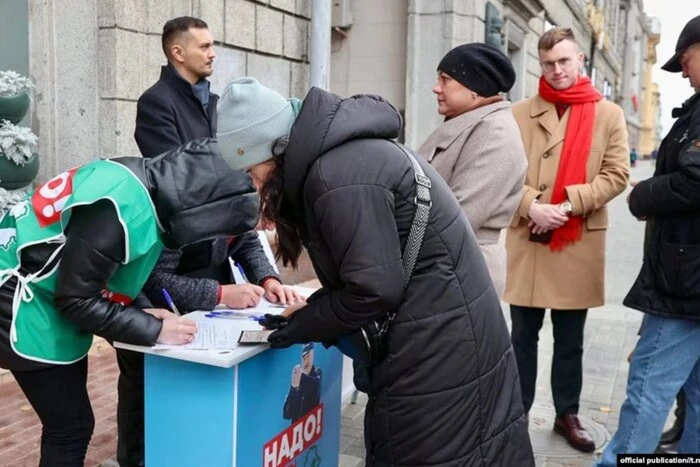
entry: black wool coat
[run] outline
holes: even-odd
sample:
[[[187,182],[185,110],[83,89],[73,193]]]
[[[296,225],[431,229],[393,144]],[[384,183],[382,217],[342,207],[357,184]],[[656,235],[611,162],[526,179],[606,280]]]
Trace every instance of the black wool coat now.
[[[192,85],[181,77],[171,66],[163,66],[159,80],[150,88],[144,92],[138,100],[135,135],[135,139],[143,157],[153,157],[199,138],[214,138],[216,134],[217,115],[216,110],[218,95],[210,93],[208,105],[204,107],[192,90]]]
[[[642,268],[632,288],[623,302],[626,306],[651,314],[672,318],[700,320],[700,91],[673,113],[677,119],[667,136],[663,139],[658,152],[655,174],[652,178],[642,181],[631,192],[629,206],[631,213],[638,218],[646,219],[646,227]]]

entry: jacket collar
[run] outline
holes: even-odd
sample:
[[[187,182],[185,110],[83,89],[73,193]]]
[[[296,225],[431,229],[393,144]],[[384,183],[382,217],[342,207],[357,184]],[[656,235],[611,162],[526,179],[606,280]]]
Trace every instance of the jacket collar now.
[[[206,108],[195,94],[192,84],[186,80],[176,71],[172,65],[161,66],[161,71],[160,80],[167,83],[173,90],[190,99],[192,99],[198,103],[202,113],[209,123],[212,136],[216,133],[217,114],[216,109],[219,96],[210,91],[208,104]],[[204,79],[209,85],[211,84],[208,80]]]
[[[548,140],[543,152],[546,152],[564,140],[565,135],[570,113],[568,110],[560,120],[554,104],[547,101],[537,94],[530,103],[530,117],[537,120],[539,124],[549,135]]]
[[[490,114],[506,109],[511,109],[511,103],[507,101],[500,101],[477,108],[471,111],[465,112],[444,122],[433,132],[422,146],[419,152],[423,153],[424,148],[429,151],[428,157],[428,161],[432,160],[435,151],[432,149],[438,149],[445,150],[462,134]]]
[[[700,90],[692,96],[683,103],[681,107],[679,107],[672,109],[672,117],[677,118],[681,116],[687,112],[695,106],[700,100]]]
[[[175,87],[179,91],[192,96],[199,100],[196,96],[193,89],[193,85],[181,76],[172,65],[169,64],[161,67],[160,79],[169,83]],[[202,80],[209,83],[207,79]]]

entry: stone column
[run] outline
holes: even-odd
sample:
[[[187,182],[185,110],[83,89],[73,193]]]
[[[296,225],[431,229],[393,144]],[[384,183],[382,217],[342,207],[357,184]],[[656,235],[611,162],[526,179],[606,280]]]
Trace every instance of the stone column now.
[[[30,2],[29,17],[29,38],[30,74],[35,84],[32,128],[39,137],[40,171],[37,180],[44,180],[66,169],[93,159],[99,152],[98,135],[99,131],[98,48],[96,3],[79,0],[46,0]]]

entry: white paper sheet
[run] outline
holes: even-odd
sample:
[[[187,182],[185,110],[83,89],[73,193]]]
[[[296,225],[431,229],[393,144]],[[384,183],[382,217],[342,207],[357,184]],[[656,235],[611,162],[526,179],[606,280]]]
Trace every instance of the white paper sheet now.
[[[234,318],[219,317],[215,318],[205,317],[208,312],[185,315],[197,322],[198,330],[193,341],[188,344],[179,345],[157,344],[153,346],[153,350],[176,349],[207,350],[232,349],[237,346],[241,331],[246,330],[264,330],[254,319],[246,319],[246,317],[256,317],[266,314],[281,314],[285,308],[269,302],[263,297],[256,307],[239,310],[231,310],[226,308],[218,307],[213,311],[234,311],[240,317]]]
[[[237,346],[237,342],[240,335],[241,330],[222,322],[222,319],[213,319],[197,320],[197,332],[192,342],[182,345],[178,345],[156,344],[153,348],[157,350],[178,348],[176,349],[196,349],[200,350],[217,349],[231,349]]]

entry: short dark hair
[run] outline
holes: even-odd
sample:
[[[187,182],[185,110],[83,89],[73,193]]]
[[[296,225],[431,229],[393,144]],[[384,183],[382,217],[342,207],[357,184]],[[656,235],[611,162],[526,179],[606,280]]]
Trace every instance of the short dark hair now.
[[[182,33],[187,32],[190,28],[207,29],[209,28],[206,22],[198,18],[186,16],[182,16],[170,20],[165,23],[163,27],[162,38],[162,48],[167,58],[169,58],[169,49],[173,43]]]
[[[538,44],[538,50],[550,51],[556,44],[565,40],[569,40],[576,43],[574,34],[572,28],[555,27],[546,31],[540,38]]]

